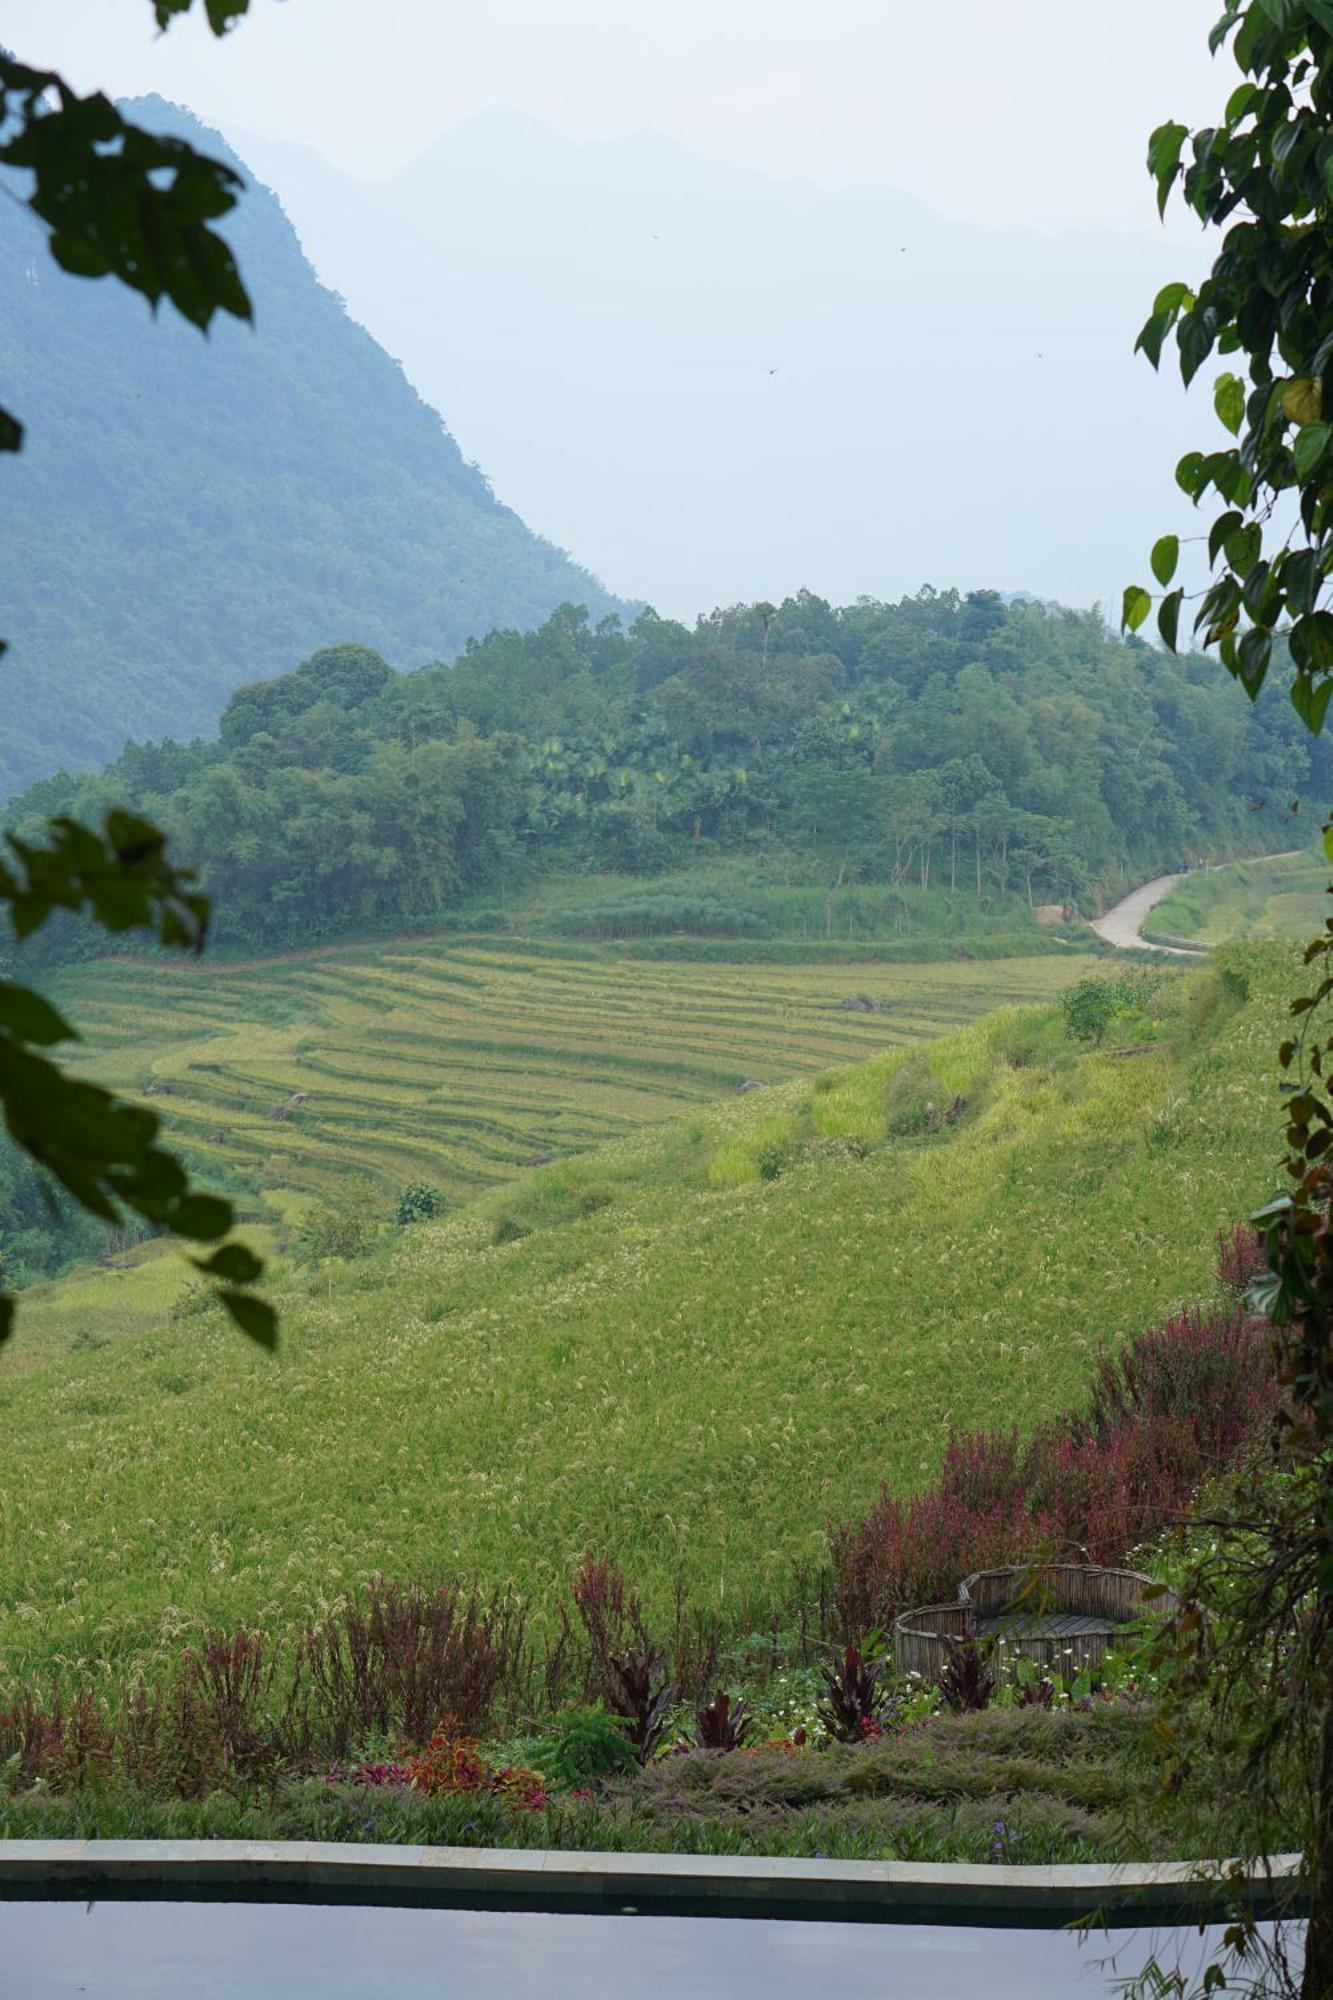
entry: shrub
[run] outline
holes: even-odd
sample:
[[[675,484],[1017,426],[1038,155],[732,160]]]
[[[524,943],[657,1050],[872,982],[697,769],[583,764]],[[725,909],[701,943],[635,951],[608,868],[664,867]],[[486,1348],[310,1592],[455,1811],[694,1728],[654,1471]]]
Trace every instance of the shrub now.
[[[406,1768],[412,1788],[429,1797],[482,1793],[501,1797],[508,1805],[536,1812],[549,1804],[542,1773],[520,1766],[491,1767],[475,1739],[460,1733],[456,1723],[451,1717],[437,1727],[420,1755],[410,1760]]]
[[[734,1698],[720,1690],[709,1703],[696,1711],[696,1738],[700,1749],[729,1752],[741,1747],[752,1730],[753,1722],[743,1698]]]
[[[982,1712],[989,1706],[996,1689],[996,1678],[986,1651],[976,1639],[958,1639],[946,1636],[944,1642],[946,1650],[945,1663],[940,1676],[940,1694],[947,1708],[955,1714]]]
[[[828,1733],[840,1742],[859,1742],[883,1733],[883,1717],[887,1711],[889,1692],[883,1681],[888,1663],[886,1657],[867,1659],[856,1645],[848,1643],[831,1665],[820,1670],[826,1693],[817,1710],[818,1718]]]
[[[433,1590],[374,1579],[362,1599],[351,1599],[308,1628],[300,1644],[299,1665],[318,1719],[319,1740],[328,1754],[344,1758],[352,1746],[378,1735],[420,1744],[442,1716],[453,1716],[462,1734],[482,1732],[507,1700],[512,1705],[522,1687],[526,1669],[524,1607],[509,1596],[486,1597],[444,1583]]]
[[[353,1259],[367,1254],[374,1245],[380,1226],[377,1215],[379,1197],[372,1185],[362,1179],[346,1183],[314,1205],[302,1219],[293,1248],[294,1259],[299,1263],[318,1263],[332,1258]]]
[[[649,1633],[637,1598],[626,1593],[623,1576],[613,1564],[586,1558],[573,1587],[573,1598],[589,1647],[595,1684],[612,1713],[619,1718],[641,1764],[650,1760],[663,1737],[675,1690],[666,1673],[664,1650]]]
[[[519,1218],[512,1214],[506,1214],[497,1219],[492,1232],[492,1244],[498,1247],[527,1237],[530,1233],[528,1226]]]
[[[1216,1269],[1219,1286],[1226,1295],[1237,1300],[1243,1300],[1253,1279],[1267,1271],[1268,1263],[1262,1237],[1249,1224],[1237,1224],[1229,1231],[1219,1230],[1216,1235],[1217,1255]]]
[[[716,898],[657,894],[619,902],[608,902],[588,909],[556,913],[549,920],[550,928],[559,935],[586,937],[648,937],[676,932],[706,936],[765,937],[770,927],[751,909]]]
[[[563,1791],[587,1784],[613,1772],[636,1768],[638,1759],[621,1723],[601,1706],[589,1705],[564,1708],[552,1717],[533,1751],[546,1778]]]
[[[885,1111],[888,1131],[896,1136],[915,1136],[935,1129],[940,1120],[943,1092],[927,1057],[918,1055],[903,1065],[890,1080],[885,1097]]]
[[[1127,969],[1114,978],[1087,978],[1069,987],[1061,997],[1061,1006],[1067,1035],[1071,1040],[1100,1045],[1117,1016],[1144,1017],[1160,990],[1164,979],[1161,972],[1141,967]]]
[[[403,1189],[394,1212],[396,1226],[405,1227],[417,1222],[436,1219],[448,1212],[448,1201],[440,1189],[433,1184],[422,1181],[413,1181]]]
[[[1089,978],[1080,981],[1068,988],[1060,998],[1067,1036],[1074,1040],[1094,1044],[1102,1041],[1119,1004],[1116,991],[1116,982],[1103,979]]]

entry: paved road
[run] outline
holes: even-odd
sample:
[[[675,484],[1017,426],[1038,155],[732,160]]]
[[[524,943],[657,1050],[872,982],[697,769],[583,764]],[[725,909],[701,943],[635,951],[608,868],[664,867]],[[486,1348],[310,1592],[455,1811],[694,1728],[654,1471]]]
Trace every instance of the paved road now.
[[[1092,923],[1092,928],[1108,943],[1121,948],[1146,948],[1141,929],[1150,912],[1182,878],[1177,872],[1155,879],[1137,888]],[[1199,958],[1203,951],[1158,946],[1153,948],[1188,958]]]

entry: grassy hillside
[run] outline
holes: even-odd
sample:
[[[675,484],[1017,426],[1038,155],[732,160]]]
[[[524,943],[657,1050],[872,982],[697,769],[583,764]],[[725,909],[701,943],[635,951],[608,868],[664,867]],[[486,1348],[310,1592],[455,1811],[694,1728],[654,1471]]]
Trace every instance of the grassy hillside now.
[[[1331,873],[1327,858],[1318,849],[1236,863],[1184,877],[1153,911],[1147,928],[1152,935],[1170,935],[1216,944],[1247,938],[1308,937],[1321,929],[1331,910],[1327,892]]]
[[[1278,948],[1250,947],[1165,983],[1117,1049],[1080,1053],[1065,1039],[1058,1010],[1003,1010],[941,1039],[697,1111],[487,1193],[461,1218],[408,1230],[378,1255],[289,1285],[277,1360],[254,1353],[209,1312],[21,1375],[0,1359],[0,1411],[9,1445],[0,1501],[0,1646],[6,1669],[103,1660],[113,1672],[175,1646],[202,1621],[284,1623],[372,1573],[512,1577],[549,1608],[584,1548],[610,1550],[654,1597],[681,1579],[695,1602],[735,1611],[786,1589],[793,1563],[819,1558],[824,1522],[865,1506],[881,1478],[906,1491],[935,1471],[949,1425],[1025,1425],[1078,1399],[1097,1343],[1133,1330],[1206,1282],[1214,1232],[1269,1190],[1277,1148],[1271,1055],[1295,964]]]

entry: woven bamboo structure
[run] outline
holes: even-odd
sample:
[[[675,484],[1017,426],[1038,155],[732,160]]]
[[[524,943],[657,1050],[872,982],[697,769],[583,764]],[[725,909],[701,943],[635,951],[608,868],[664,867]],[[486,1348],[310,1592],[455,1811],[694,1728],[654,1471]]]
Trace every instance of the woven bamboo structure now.
[[[991,1644],[1001,1667],[1027,1658],[1041,1670],[1072,1678],[1083,1672],[1096,1674],[1109,1650],[1133,1644],[1150,1619],[1177,1609],[1177,1596],[1141,1573],[1084,1563],[1053,1563],[1019,1566],[976,1572],[964,1579],[954,1604],[919,1607],[899,1615],[894,1624],[894,1658],[900,1673],[915,1673],[928,1682],[938,1682],[947,1657],[949,1640],[977,1639]]]

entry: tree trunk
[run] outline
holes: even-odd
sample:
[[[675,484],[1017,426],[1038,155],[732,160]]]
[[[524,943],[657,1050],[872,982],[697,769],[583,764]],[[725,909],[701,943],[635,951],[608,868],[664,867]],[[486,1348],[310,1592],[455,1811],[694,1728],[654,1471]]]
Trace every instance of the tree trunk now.
[[[1309,1856],[1311,1906],[1306,1945],[1306,1956],[1301,1992],[1302,2000],[1333,2000],[1333,1703],[1326,1701],[1323,1713],[1314,1851]]]

